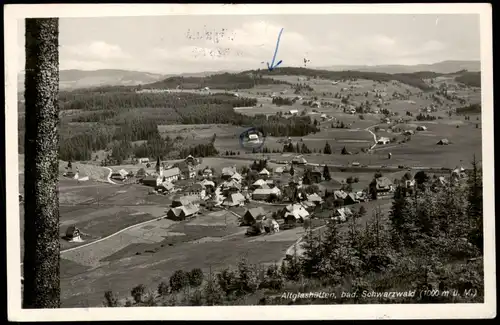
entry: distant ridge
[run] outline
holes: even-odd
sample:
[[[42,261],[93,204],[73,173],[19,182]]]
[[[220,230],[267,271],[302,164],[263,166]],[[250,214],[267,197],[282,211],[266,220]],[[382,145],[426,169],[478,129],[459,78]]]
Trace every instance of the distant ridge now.
[[[481,66],[480,61],[468,61],[448,60],[430,64],[406,65],[377,65],[373,66],[355,65],[316,67],[310,67],[313,69],[322,69],[332,71],[339,71],[350,70],[372,72],[388,73],[392,74],[397,73],[410,73],[423,71],[427,71],[439,73],[451,73],[462,70],[467,70],[471,72],[477,72],[481,71]]]
[[[229,73],[238,73],[231,71],[220,71],[177,74],[163,74],[147,72],[116,69],[82,70],[72,69],[67,70],[60,70],[60,90],[67,90],[103,86],[129,86],[153,83],[173,76],[196,77],[205,77],[216,74]],[[18,75],[18,92],[24,91],[24,71]]]
[[[242,72],[225,70],[177,74],[165,74],[127,70],[115,69],[86,70],[70,69],[70,70],[60,70],[60,90],[66,90],[104,86],[132,86],[142,84],[149,84],[161,81],[167,78],[176,76],[191,77],[206,77],[226,73],[237,74]],[[423,72],[446,73],[451,73],[463,70],[471,72],[480,72],[480,61],[457,61],[449,60],[430,64],[408,65],[386,65],[366,66],[362,65],[317,67],[308,67],[313,70],[342,71],[350,70],[352,71],[385,73],[389,74]],[[23,72],[18,75],[18,92],[24,91],[24,74]]]

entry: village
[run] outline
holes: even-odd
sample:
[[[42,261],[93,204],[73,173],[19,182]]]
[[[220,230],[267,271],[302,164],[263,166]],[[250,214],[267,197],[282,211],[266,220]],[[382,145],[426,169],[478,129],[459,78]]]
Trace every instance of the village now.
[[[353,189],[351,185],[355,181],[351,178],[344,182],[337,182],[336,186],[329,186],[330,192],[321,185],[326,179],[331,180],[328,167],[309,166],[303,157],[297,156],[288,163],[272,168],[267,167],[267,162],[263,160],[242,167],[230,166],[216,170],[199,163],[199,159],[190,155],[183,160],[172,163],[162,161],[158,158],[156,163],[151,162],[149,158],[134,158],[134,165],[129,172],[123,168],[110,171],[109,179],[115,184],[134,184],[148,189],[148,195],[168,197],[172,204],[165,209],[163,218],[178,222],[196,218],[203,219],[206,213],[221,210],[230,210],[237,207],[244,212],[240,215],[233,213],[238,219],[239,226],[247,228],[245,236],[269,235],[298,227],[306,229],[333,221],[345,224],[353,215],[353,206],[363,202],[392,199],[395,187],[401,185],[410,191],[416,186],[416,177],[407,170],[401,179],[391,179],[376,172],[373,181],[363,189]],[[449,182],[458,182],[466,179],[466,170],[462,167],[458,167],[446,176],[434,176],[433,181],[435,185],[445,185]],[[74,242],[82,242],[79,229],[72,225],[67,230],[65,239]],[[64,176],[83,182],[88,180],[88,176],[81,177],[68,167]],[[287,250],[287,255],[291,255],[291,250]]]

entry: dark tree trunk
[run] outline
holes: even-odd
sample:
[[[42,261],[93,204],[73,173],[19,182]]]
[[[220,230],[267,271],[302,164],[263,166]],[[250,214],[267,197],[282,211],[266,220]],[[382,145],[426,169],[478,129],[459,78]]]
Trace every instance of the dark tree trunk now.
[[[24,239],[25,243],[24,262],[24,279],[23,308],[60,308],[60,289],[59,266],[60,253],[59,228],[58,171],[58,134],[59,112],[58,101],[59,79],[58,30],[58,18],[45,18],[43,19],[25,19],[26,31],[25,99],[26,116],[25,153],[25,219]]]

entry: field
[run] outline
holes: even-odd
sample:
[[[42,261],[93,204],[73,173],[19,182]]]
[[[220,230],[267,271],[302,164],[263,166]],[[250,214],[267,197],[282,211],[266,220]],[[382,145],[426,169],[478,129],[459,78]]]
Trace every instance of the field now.
[[[286,249],[297,239],[297,235],[290,235],[288,239],[280,238],[263,242],[254,240],[243,235],[247,227],[238,227],[232,214],[225,215],[219,212],[214,212],[189,221],[175,222],[163,219],[141,226],[127,230],[111,238],[93,245],[62,254],[62,258],[71,263],[62,264],[61,275],[63,306],[72,307],[97,306],[101,301],[105,290],[111,289],[122,296],[128,294],[131,288],[141,282],[151,287],[166,279],[177,269],[188,269],[199,267],[206,271],[210,269],[214,271],[231,264],[245,254],[251,262],[258,263],[268,263],[277,261],[282,257]],[[76,268],[80,269],[85,274],[76,272]],[[70,265],[66,271],[63,265]]]

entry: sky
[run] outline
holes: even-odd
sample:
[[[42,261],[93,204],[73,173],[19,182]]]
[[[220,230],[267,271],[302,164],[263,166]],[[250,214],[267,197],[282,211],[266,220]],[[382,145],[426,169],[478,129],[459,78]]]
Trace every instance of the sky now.
[[[60,69],[94,70],[99,69],[122,69],[167,74],[188,73],[206,71],[229,71],[266,68],[266,62],[271,63],[276,48],[279,32],[283,29],[276,56],[276,61],[282,60],[281,67],[292,66],[325,67],[339,65],[377,65],[400,64],[406,65],[427,64],[448,60],[480,60],[480,38],[479,15],[449,14],[430,15],[424,14],[411,15],[407,14],[329,14],[325,15],[283,15],[181,16],[104,17],[88,18],[59,18]],[[18,26],[19,71],[24,69],[24,21],[20,20]]]

